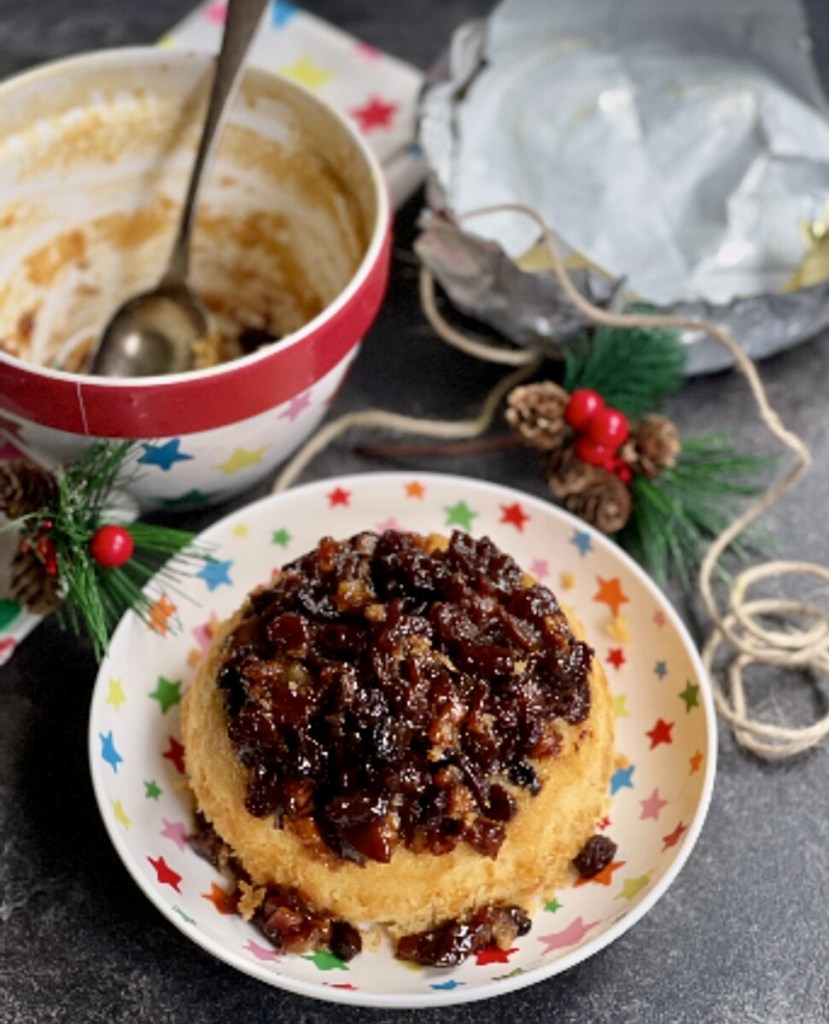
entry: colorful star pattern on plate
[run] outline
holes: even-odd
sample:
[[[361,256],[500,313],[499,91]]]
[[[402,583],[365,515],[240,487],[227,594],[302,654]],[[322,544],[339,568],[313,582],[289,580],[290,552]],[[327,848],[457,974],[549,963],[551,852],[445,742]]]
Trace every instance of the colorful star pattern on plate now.
[[[171,681],[161,676],[157,680],[156,688],[148,695],[153,699],[157,701],[161,709],[162,713],[166,714],[169,710],[180,702],[182,681]]]
[[[502,506],[502,510],[501,523],[512,525],[519,531],[523,531],[525,523],[529,522],[529,517],[519,502],[514,502],[510,504]]]
[[[103,806],[136,868],[151,880],[153,898],[190,935],[209,927],[234,964],[244,964],[265,981],[316,978],[316,994],[337,991],[339,998],[358,1003],[376,993],[409,993],[413,1005],[438,1005],[521,986],[556,972],[574,951],[591,950],[610,927],[622,929],[644,900],[659,898],[672,860],[685,855],[698,826],[699,803],[711,777],[711,708],[703,677],[674,619],[604,538],[560,518],[553,506],[486,484],[430,475],[376,474],[320,482],[253,505],[207,531],[214,559],[209,570],[185,579],[174,605],[162,588],[151,592],[158,613],[155,630],[138,621],[113,646],[97,683],[92,710],[93,767]],[[241,925],[222,877],[189,849],[190,811],[183,785],[186,758],[179,731],[180,701],[197,663],[190,659],[194,643],[202,657],[220,622],[237,607],[244,593],[267,579],[275,549],[283,565],[304,553],[326,532],[347,535],[368,528],[398,528],[447,533],[457,529],[491,537],[540,580],[550,583],[568,577],[567,606],[579,617],[609,677],[617,739],[608,812],[593,827],[619,844],[613,860],[591,880],[565,880],[535,915],[532,930],[506,947],[481,949],[462,966],[436,973],[395,961],[386,951],[370,949],[346,964],[327,950],[289,956],[272,949],[256,928]],[[139,643],[147,658],[130,658]],[[174,616],[181,629],[163,628]]]
[[[208,590],[212,592],[221,586],[232,586],[233,582],[230,575],[230,571],[233,565],[233,561],[229,559],[224,561],[216,561],[206,562],[196,575],[206,583]]]
[[[445,527],[456,527],[467,532],[471,532],[474,519],[478,516],[478,513],[471,508],[466,501],[462,500],[452,505],[445,508],[446,517],[445,518]]]

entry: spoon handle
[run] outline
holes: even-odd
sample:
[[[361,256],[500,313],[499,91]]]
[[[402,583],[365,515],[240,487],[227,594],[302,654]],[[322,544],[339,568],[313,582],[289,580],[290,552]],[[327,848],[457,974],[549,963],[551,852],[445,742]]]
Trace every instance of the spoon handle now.
[[[270,0],[229,0],[221,46],[216,62],[213,83],[202,132],[181,214],[178,233],[174,242],[168,266],[161,283],[161,287],[174,288],[184,283],[188,275],[189,243],[203,172],[212,155],[220,128],[241,80],[241,73],[246,56],[262,20],[265,8],[270,5]]]

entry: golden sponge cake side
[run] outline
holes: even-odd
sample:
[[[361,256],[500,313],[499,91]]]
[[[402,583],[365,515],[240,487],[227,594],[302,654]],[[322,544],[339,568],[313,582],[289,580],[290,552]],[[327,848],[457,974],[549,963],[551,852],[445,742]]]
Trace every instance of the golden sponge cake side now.
[[[358,925],[383,924],[393,937],[424,930],[449,919],[460,918],[486,903],[510,903],[530,909],[567,879],[571,861],[591,835],[607,803],[613,752],[613,717],[607,679],[598,659],[593,659],[590,677],[591,704],[589,716],[579,724],[560,723],[561,746],[555,757],[532,761],[543,787],[536,796],[516,787],[513,792],[518,808],[495,859],[484,856],[464,842],[442,855],[397,846],[388,863],[369,861],[361,865],[336,858],[312,836],[302,836],[293,827],[275,828],[272,818],[257,818],[245,810],[247,771],[237,760],[230,740],[223,693],[217,683],[224,642],[239,621],[239,613],[221,627],[182,702],[182,725],[188,777],[198,809],[237,857],[256,885],[296,886],[317,908]],[[575,634],[584,632],[570,619]]]

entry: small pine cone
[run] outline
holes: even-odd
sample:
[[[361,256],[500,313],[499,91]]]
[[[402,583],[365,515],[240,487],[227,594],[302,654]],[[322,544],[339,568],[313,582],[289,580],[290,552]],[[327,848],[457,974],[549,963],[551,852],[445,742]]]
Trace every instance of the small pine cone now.
[[[47,573],[44,565],[33,550],[26,550],[19,548],[12,562],[10,574],[10,595],[35,614],[45,615],[56,608],[60,602],[60,584],[58,578]]]
[[[595,471],[589,483],[579,491],[569,494],[563,502],[565,508],[606,534],[613,534],[623,528],[628,521],[632,510],[632,498],[628,487],[614,474],[598,467],[589,467]]]
[[[57,485],[52,474],[28,460],[18,459],[0,462],[0,513],[4,513],[11,521],[28,514],[49,507],[55,500],[57,493]]]
[[[658,414],[652,414],[637,423],[624,447],[622,454],[634,472],[650,478],[656,477],[663,471],[674,466],[681,447],[677,427],[668,417]]]
[[[508,395],[505,417],[508,424],[527,444],[541,451],[552,451],[567,443],[572,432],[564,420],[564,413],[570,393],[552,381],[542,381],[516,387]]]
[[[577,456],[572,446],[566,446],[550,452],[545,460],[544,473],[549,488],[554,497],[560,501],[573,494],[579,493],[594,484],[598,474],[604,474],[603,470],[590,465]]]

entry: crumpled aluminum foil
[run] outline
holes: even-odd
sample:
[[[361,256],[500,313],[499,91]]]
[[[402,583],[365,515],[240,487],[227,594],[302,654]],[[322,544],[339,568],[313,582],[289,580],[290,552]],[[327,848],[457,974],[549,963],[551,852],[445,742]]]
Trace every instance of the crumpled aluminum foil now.
[[[829,280],[787,291],[807,255],[806,228],[829,221],[829,108],[810,57],[808,27],[797,0],[558,0],[503,0],[488,19],[463,25],[451,40],[447,79],[429,85],[421,103],[420,134],[429,167],[427,202],[415,248],[459,309],[493,326],[519,346],[565,342],[584,326],[550,275],[525,269],[539,235],[531,219],[507,212],[461,219],[480,207],[516,201],[534,207],[550,224],[569,251],[582,257],[574,279],[584,294],[601,304],[644,301],[663,311],[705,319],[729,329],[750,356],[759,359],[803,341],[829,325]],[[732,359],[715,341],[687,332],[689,375],[727,367]]]

